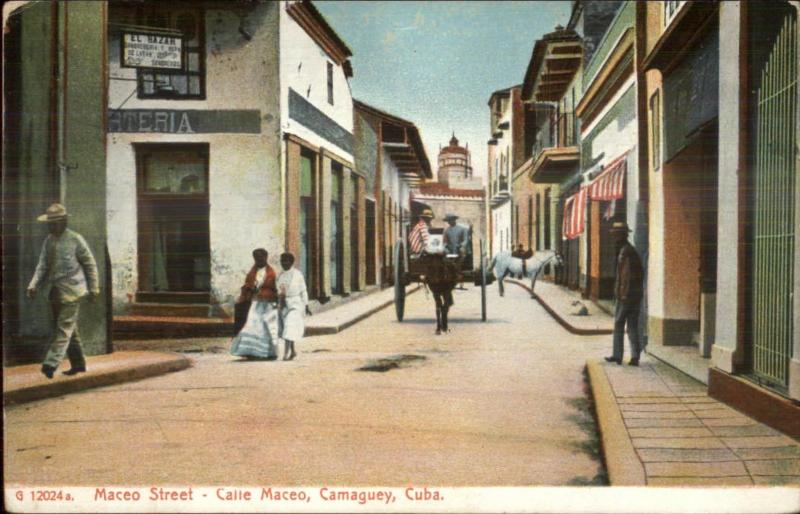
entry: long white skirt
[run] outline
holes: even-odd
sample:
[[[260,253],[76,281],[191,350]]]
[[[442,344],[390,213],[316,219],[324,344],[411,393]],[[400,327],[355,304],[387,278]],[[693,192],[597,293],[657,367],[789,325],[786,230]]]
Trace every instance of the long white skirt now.
[[[247,356],[263,358],[277,357],[278,323],[278,309],[269,302],[254,300],[251,305],[245,325],[239,333],[233,340],[230,353],[236,356]]]

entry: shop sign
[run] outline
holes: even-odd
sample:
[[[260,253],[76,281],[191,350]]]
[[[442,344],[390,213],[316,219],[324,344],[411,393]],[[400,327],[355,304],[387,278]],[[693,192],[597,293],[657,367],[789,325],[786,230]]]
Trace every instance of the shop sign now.
[[[183,67],[182,39],[174,36],[153,34],[135,33],[123,33],[122,38],[121,67],[181,70]]]

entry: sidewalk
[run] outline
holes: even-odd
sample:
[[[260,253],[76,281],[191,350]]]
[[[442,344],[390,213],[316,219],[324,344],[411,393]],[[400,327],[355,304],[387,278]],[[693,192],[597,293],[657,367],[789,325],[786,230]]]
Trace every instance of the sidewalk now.
[[[613,317],[607,313],[590,300],[582,298],[580,292],[570,290],[554,283],[542,280],[537,280],[535,286],[535,298],[551,316],[569,332],[578,335],[604,335],[613,333]],[[530,292],[530,283],[507,278],[505,280],[523,288]],[[581,306],[585,306],[589,315],[576,315]]]
[[[394,288],[390,287],[381,291],[373,293],[312,316],[306,316],[305,336],[324,335],[335,334],[387,307],[394,303]],[[419,285],[406,286],[406,295],[411,294],[419,289]]]
[[[3,369],[3,398],[5,404],[20,403],[53,397],[88,389],[131,381],[182,370],[190,366],[190,360],[181,354],[138,351],[129,352],[124,351],[108,354],[87,357],[87,372],[68,377],[61,373],[70,367],[66,362],[57,371],[53,379],[46,378],[40,371],[41,364],[36,364],[11,367]]]
[[[611,485],[698,486],[763,485],[800,485],[800,443],[709,397],[703,384],[652,358],[644,357],[639,367],[588,361],[587,366]]]

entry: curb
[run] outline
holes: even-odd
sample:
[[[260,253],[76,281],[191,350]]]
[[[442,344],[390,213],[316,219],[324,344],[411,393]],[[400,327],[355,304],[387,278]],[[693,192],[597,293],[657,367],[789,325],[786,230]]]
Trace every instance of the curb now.
[[[167,357],[159,361],[142,364],[133,364],[97,374],[86,373],[45,383],[4,391],[3,396],[6,405],[16,404],[60,396],[89,389],[133,381],[186,369],[191,365],[190,359],[182,355],[161,353],[160,355]]]
[[[393,298],[390,299],[376,305],[368,310],[363,312],[352,318],[345,321],[338,325],[324,325],[315,327],[313,326],[307,326],[303,337],[322,335],[331,335],[336,334],[374,314],[395,303]],[[421,286],[417,285],[406,292],[407,296],[419,290]]]
[[[533,293],[530,287],[513,279],[505,279],[507,282],[512,283],[528,291],[537,302],[564,328],[569,332],[576,335],[608,335],[613,334],[613,330],[609,329],[584,329],[573,326],[562,317],[548,304],[537,294]]]
[[[597,361],[588,360],[586,365],[589,377],[589,381],[598,421],[598,426],[601,436],[603,453],[609,478],[610,486],[646,486],[646,478],[644,468],[636,453],[629,436],[610,383],[601,364]]]

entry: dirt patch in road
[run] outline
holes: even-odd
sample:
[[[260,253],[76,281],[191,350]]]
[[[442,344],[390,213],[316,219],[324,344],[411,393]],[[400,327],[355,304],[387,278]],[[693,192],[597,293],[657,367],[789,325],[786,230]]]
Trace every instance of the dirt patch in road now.
[[[424,356],[412,354],[402,354],[368,361],[365,365],[356,369],[356,371],[386,372],[390,370],[406,366],[410,363],[427,359]]]

